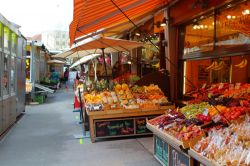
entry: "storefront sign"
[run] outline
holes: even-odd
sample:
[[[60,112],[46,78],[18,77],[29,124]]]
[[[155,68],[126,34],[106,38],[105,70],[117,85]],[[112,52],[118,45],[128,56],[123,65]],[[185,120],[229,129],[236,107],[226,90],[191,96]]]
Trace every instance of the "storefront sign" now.
[[[169,146],[169,165],[174,166],[189,166],[190,164],[190,157],[189,157],[183,153],[178,151],[179,150],[174,149],[173,147]]]

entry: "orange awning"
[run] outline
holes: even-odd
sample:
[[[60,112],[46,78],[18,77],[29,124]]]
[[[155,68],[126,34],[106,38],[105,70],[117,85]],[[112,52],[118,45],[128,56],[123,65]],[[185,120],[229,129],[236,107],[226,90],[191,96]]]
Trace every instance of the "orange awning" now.
[[[113,27],[118,27],[119,25],[123,25],[129,22],[129,21],[110,0],[74,0],[74,11],[73,20],[70,25],[70,44],[72,45],[77,38],[81,37],[105,28],[105,29]],[[113,0],[131,20],[135,21],[143,16],[153,14],[157,11],[165,7],[171,0]],[[133,26],[131,23],[131,27]]]

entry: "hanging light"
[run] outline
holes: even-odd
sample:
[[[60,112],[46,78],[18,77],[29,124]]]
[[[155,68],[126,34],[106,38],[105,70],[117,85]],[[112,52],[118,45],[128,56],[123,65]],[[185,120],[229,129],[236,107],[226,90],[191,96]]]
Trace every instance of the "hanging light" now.
[[[167,24],[166,23],[167,21],[165,17],[164,17],[160,25],[162,27],[166,26]]]
[[[241,13],[244,15],[249,15],[250,14],[250,10],[248,9],[245,10]]]
[[[135,33],[136,36],[140,36],[140,33],[136,32],[138,33]]]

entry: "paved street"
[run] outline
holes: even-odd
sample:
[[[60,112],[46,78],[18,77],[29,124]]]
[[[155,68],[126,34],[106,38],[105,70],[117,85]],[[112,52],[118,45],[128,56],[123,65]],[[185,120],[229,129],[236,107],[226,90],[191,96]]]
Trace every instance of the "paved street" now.
[[[44,104],[33,106],[27,106],[25,115],[17,123],[0,143],[0,165],[3,166],[77,166],[86,166],[161,166],[153,157],[152,152],[153,146],[152,137],[136,138],[114,140],[100,141],[96,143],[91,143],[90,139],[84,139],[82,143],[77,139],[74,138],[74,134],[81,134],[81,128],[78,122],[78,113],[72,113],[73,107],[73,96],[72,92],[66,92],[62,90],[48,97],[46,104]]]

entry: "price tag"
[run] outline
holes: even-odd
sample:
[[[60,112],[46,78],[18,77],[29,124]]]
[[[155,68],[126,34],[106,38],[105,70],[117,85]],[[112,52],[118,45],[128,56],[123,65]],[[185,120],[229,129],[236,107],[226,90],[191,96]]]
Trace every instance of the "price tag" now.
[[[212,119],[215,123],[219,122],[221,120],[221,116],[218,114],[214,116],[213,115]]]
[[[240,89],[241,83],[236,83],[235,88],[236,89]]]
[[[219,87],[218,88],[218,89],[222,89],[224,87],[224,83],[220,83]]]
[[[230,91],[232,89],[234,89],[234,84],[230,84],[229,87]]]
[[[203,90],[205,88],[207,84],[205,82],[202,87]]]
[[[208,111],[207,107],[203,113],[203,115],[208,116],[209,111]]]

